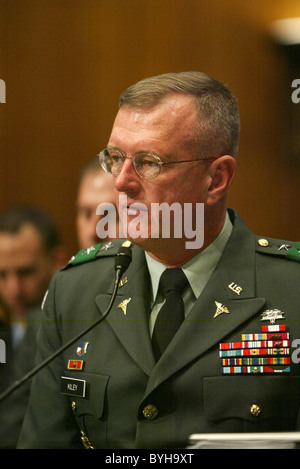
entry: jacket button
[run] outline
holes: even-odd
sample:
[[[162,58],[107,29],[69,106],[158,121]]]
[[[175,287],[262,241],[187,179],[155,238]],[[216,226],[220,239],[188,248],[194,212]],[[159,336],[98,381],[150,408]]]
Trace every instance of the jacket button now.
[[[260,415],[261,411],[261,409],[259,405],[253,404],[250,409],[251,414],[254,416],[258,417]]]
[[[71,406],[74,413],[76,410],[76,402],[74,401],[72,401]]]
[[[149,404],[144,408],[142,412],[144,417],[149,420],[153,420],[157,417],[158,413],[158,411],[157,407],[151,404]]]
[[[264,239],[259,239],[258,242],[259,245],[263,247],[265,247],[269,246],[269,244],[268,240]]]

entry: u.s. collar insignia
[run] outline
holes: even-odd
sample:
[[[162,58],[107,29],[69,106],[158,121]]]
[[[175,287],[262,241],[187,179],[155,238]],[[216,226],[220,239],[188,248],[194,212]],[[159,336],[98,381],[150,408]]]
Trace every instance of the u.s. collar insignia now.
[[[224,313],[229,314],[230,312],[227,307],[220,303],[216,301],[215,302],[215,303],[217,307],[217,309],[213,318],[215,318],[221,314]]]
[[[270,309],[272,310],[267,310],[261,314],[261,321],[268,320],[270,320],[271,324],[275,324],[275,321],[279,319],[284,319],[284,312],[281,311],[277,309]]]
[[[89,342],[81,342],[83,341],[79,342],[78,346],[76,350],[77,355],[80,357],[84,356],[86,354],[87,348],[89,344]]]
[[[128,314],[127,313],[127,306],[128,304],[131,300],[131,298],[130,298],[123,300],[118,306],[118,308],[122,308],[124,315]]]
[[[242,287],[238,286],[236,283],[232,282],[232,283],[228,285],[229,289],[236,293],[238,295],[240,295],[242,291]]]

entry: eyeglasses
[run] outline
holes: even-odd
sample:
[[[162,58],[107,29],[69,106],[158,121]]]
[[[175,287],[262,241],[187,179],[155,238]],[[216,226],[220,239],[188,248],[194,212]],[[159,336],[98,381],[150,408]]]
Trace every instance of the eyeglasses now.
[[[117,175],[120,173],[126,158],[131,159],[135,170],[138,176],[144,179],[155,179],[160,173],[163,165],[183,163],[205,160],[216,159],[215,157],[200,158],[191,160],[173,161],[164,162],[156,155],[144,152],[138,153],[130,157],[126,156],[121,150],[115,149],[104,149],[98,155],[100,163],[103,169],[110,174]]]

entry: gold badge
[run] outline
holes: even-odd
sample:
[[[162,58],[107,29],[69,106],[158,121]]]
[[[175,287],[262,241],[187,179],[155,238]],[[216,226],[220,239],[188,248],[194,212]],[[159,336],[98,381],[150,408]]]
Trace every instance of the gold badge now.
[[[215,303],[217,307],[217,309],[215,313],[214,318],[215,318],[221,314],[224,313],[229,314],[230,312],[227,308],[227,307],[220,303],[216,301],[215,302]]]
[[[131,298],[130,298],[123,300],[118,306],[118,308],[122,308],[124,315],[128,314],[127,313],[127,306],[128,304],[131,300]]]
[[[128,281],[127,277],[124,277],[124,279],[123,277],[119,283],[119,288],[126,284]]]

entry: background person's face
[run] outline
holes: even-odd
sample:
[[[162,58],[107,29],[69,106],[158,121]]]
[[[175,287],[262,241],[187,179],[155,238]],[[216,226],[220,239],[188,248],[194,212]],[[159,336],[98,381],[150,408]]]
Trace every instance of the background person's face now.
[[[51,255],[47,253],[42,243],[40,236],[33,226],[26,223],[17,234],[4,233],[0,233],[0,296],[12,314],[25,315],[28,311],[28,309],[41,303],[43,297],[47,289],[53,270]]]

